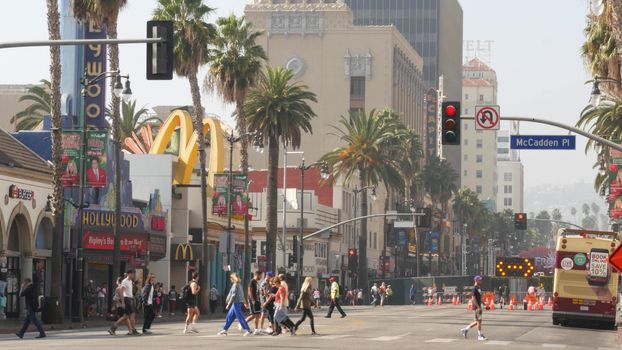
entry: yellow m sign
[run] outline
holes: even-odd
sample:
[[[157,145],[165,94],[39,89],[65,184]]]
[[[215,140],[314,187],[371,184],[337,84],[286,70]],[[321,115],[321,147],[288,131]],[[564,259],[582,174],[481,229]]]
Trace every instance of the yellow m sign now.
[[[175,256],[175,260],[193,261],[194,260],[193,251],[191,245],[187,243],[179,243],[176,249]],[[181,260],[180,257],[180,252],[181,254]]]
[[[186,111],[175,109],[160,129],[153,145],[150,150],[149,154],[163,154],[167,147],[175,130],[179,127],[179,151],[173,184],[189,184],[198,153],[197,134],[193,128],[191,115]],[[214,173],[224,172],[224,141],[222,128],[219,121],[211,118],[203,118],[203,131],[207,140],[209,134],[210,146],[208,172],[208,193],[212,193]]]

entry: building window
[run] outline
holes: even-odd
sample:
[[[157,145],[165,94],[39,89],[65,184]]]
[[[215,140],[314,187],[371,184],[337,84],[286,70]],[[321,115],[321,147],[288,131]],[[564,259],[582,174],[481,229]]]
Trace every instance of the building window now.
[[[351,100],[364,100],[365,98],[365,77],[351,77],[350,82],[351,80],[350,93]]]
[[[512,206],[512,199],[511,197],[509,198],[504,198],[504,206]]]
[[[468,130],[468,123],[464,123],[463,126],[464,124],[464,130]]]
[[[477,139],[476,142],[476,147],[479,148],[483,148],[483,140],[481,139]]]
[[[504,193],[507,194],[511,194],[512,192],[512,185],[504,185]]]
[[[465,94],[465,100],[468,100],[469,98],[469,94],[467,94],[469,93]]]
[[[463,172],[463,176],[465,176],[466,177],[468,173],[467,174],[467,170],[464,170]]]
[[[482,193],[482,186],[476,186],[476,192],[478,195]]]
[[[504,181],[512,181],[512,174],[511,172],[508,172],[504,173]]]
[[[464,139],[464,144],[465,146],[468,145],[468,139]]]
[[[468,154],[464,154],[463,156],[463,160],[466,161],[468,160]]]
[[[464,114],[467,115],[468,115],[469,111],[468,108],[465,108],[465,110]]]
[[[482,163],[483,161],[483,155],[476,155],[476,162],[478,163]]]
[[[482,102],[484,101],[484,96],[485,95],[481,94],[479,96],[479,101]]]
[[[476,178],[482,178],[483,174],[482,176],[482,170],[476,170]]]

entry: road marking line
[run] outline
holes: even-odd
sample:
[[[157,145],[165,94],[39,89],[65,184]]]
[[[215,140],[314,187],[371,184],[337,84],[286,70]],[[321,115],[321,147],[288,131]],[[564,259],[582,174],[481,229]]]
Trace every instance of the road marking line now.
[[[324,336],[320,336],[316,338],[318,339],[323,340],[332,340],[339,339],[343,338],[352,337],[352,335],[328,335]]]
[[[542,347],[549,348],[566,348],[567,345],[563,344],[549,344],[546,343],[542,344]]]
[[[503,341],[493,340],[489,340],[485,342],[484,341],[484,345],[495,345],[506,346],[510,344],[512,342],[510,341]]]
[[[398,340],[402,338],[411,334],[411,332],[396,336],[383,336],[375,338],[371,338],[367,340],[378,341],[391,341]]]
[[[434,338],[436,339],[431,339],[424,342],[428,343],[450,343],[456,341],[456,339],[446,338]]]

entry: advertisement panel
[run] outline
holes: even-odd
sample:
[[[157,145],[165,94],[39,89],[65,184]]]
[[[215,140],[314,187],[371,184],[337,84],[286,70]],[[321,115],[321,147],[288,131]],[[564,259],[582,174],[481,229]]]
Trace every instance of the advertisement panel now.
[[[610,148],[609,153],[608,167],[607,172],[608,176],[605,181],[609,188],[609,194],[608,198],[609,206],[609,216],[613,219],[622,219],[622,152]]]
[[[87,137],[87,150],[86,154],[87,158],[86,183],[87,187],[92,187],[101,188],[106,186],[107,179],[106,168],[107,157],[106,156],[107,152],[108,136],[107,132],[103,131],[97,131],[93,130],[88,132]]]
[[[63,152],[61,156],[61,163],[62,169],[61,180],[64,187],[78,186],[80,177],[81,165],[80,160],[81,132],[77,131],[63,131],[61,139]]]
[[[429,89],[425,96],[426,110],[425,118],[426,120],[426,132],[424,135],[424,141],[427,157],[436,156],[437,154],[437,126],[438,104],[438,96],[437,91],[433,89]]]
[[[247,192],[246,194],[247,182],[247,175],[237,174],[232,175],[232,180],[231,193],[229,193],[229,174],[215,174],[214,179],[214,192],[212,200],[212,213],[215,215],[224,216],[228,216],[229,203],[231,203],[231,215],[232,219],[242,221],[249,207],[249,200]]]

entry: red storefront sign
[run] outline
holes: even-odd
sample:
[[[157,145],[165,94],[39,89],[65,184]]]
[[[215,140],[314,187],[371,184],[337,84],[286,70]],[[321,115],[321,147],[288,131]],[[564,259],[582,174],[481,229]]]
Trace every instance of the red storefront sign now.
[[[82,242],[82,247],[86,249],[103,250],[114,250],[114,235],[110,233],[85,231]],[[122,234],[120,239],[121,247],[121,251],[128,251],[145,252],[147,248],[147,239],[146,235],[134,234]]]
[[[151,219],[150,226],[152,231],[161,231],[159,232],[165,231],[166,227],[166,217],[160,216],[155,216],[155,215],[151,217]]]

